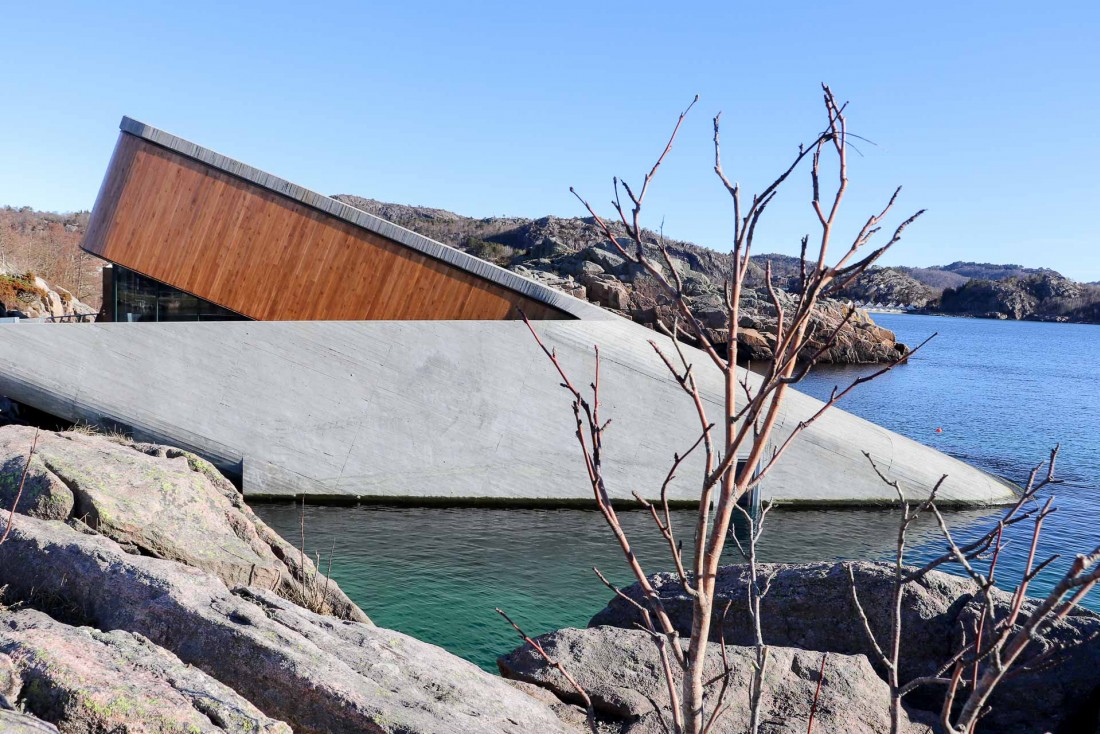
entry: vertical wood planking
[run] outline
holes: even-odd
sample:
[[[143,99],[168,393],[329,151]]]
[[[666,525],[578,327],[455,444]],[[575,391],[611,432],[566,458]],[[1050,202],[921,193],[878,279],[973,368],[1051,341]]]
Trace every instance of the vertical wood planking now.
[[[92,253],[257,320],[491,320],[517,318],[519,307],[532,319],[573,318],[569,314],[359,227],[138,137],[125,134],[119,140],[82,247]]]

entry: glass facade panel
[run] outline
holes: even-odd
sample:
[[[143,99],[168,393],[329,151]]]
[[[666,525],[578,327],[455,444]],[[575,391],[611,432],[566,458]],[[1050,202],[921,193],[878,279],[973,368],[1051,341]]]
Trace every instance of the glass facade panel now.
[[[248,320],[246,317],[115,264],[114,269],[114,313],[115,321],[129,322],[150,321],[221,321]]]

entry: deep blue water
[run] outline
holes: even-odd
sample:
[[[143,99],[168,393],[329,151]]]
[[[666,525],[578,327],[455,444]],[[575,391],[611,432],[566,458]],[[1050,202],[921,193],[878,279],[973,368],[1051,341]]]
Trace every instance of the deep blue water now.
[[[1032,588],[1036,592],[1048,590],[1074,553],[1092,551],[1100,541],[1100,326],[880,314],[875,319],[909,344],[916,344],[932,333],[939,334],[907,363],[852,394],[842,408],[1022,485],[1032,467],[1047,457],[1051,448],[1060,443],[1056,475],[1064,482],[1043,492],[1043,498],[1053,493],[1057,510],[1044,525],[1040,554],[1062,553],[1064,558]],[[1024,565],[1031,526],[1016,526],[1012,542],[999,563],[1002,586],[1010,586]],[[820,370],[800,386],[804,391],[819,397],[825,397],[836,383],[843,384],[868,368],[839,367]],[[917,555],[925,557],[941,549],[939,543],[917,547]],[[1100,609],[1096,596],[1088,604]]]
[[[332,576],[377,622],[442,646],[495,671],[494,658],[516,646],[515,634],[492,610],[500,605],[532,635],[565,626],[582,626],[610,597],[591,571],[593,564],[619,583],[629,582],[622,558],[597,512],[571,510],[432,509],[387,507],[305,507],[307,551],[327,557],[333,546]],[[934,331],[940,334],[908,363],[850,395],[843,408],[1000,475],[1022,482],[1031,466],[1043,459],[1054,443],[1062,443],[1058,474],[1067,481],[1056,488],[1058,512],[1046,523],[1043,552],[1091,551],[1100,541],[1100,384],[1100,326],[1007,322],[904,315],[878,315],[876,320],[913,345]],[[801,561],[888,557],[896,531],[897,513],[886,510],[786,511],[771,513],[760,553],[768,561]],[[624,522],[648,571],[668,569],[667,553],[642,512],[624,513]],[[281,534],[296,541],[301,509],[287,504],[259,504],[254,509]],[[868,368],[822,368],[800,387],[821,398]],[[1007,587],[1022,569],[1026,528],[1021,528],[1000,561],[998,576]],[[949,519],[962,538],[990,524],[990,511],[951,512]],[[942,547],[931,524],[923,523],[914,533],[913,558],[937,555]],[[1041,592],[1066,565],[1062,561],[1032,587]],[[677,521],[686,525],[691,514],[678,512]]]

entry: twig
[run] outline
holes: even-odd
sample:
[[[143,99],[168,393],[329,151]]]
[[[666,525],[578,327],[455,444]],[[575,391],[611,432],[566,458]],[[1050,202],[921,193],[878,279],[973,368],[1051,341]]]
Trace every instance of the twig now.
[[[543,657],[546,662],[561,673],[579,695],[584,703],[586,711],[588,726],[593,734],[599,734],[594,708],[589,694],[566,669],[560,662],[551,657],[537,641],[526,635],[520,627],[499,607],[494,610],[507,621],[519,635],[524,642],[528,644]]]
[[[9,512],[4,531],[0,538],[0,544],[6,541],[11,530],[14,524],[14,517],[17,507],[22,495],[32,459],[36,450],[40,429],[36,428],[31,447],[28,453],[27,458],[21,476],[17,492]]]
[[[823,653],[819,673],[819,675],[808,722],[807,734],[812,734],[813,725],[821,689],[824,678],[824,671],[828,653]]]

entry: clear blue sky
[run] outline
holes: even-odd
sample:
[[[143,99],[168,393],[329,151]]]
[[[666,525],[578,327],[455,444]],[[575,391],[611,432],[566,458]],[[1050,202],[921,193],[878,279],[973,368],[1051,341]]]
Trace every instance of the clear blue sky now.
[[[1100,2],[996,2],[446,3],[154,2],[142,3],[6,2],[0,38],[4,106],[0,119],[0,203],[54,210],[90,209],[117,134],[123,113],[324,193],[351,193],[391,201],[442,207],[473,216],[583,214],[568,192],[570,184],[600,204],[609,201],[611,175],[637,180],[651,164],[680,109],[698,92],[702,98],[651,194],[647,222],[672,236],[727,249],[731,208],[711,169],[710,117],[724,110],[726,170],[751,190],[766,184],[795,148],[823,126],[818,84],[826,80],[849,105],[850,129],[877,142],[852,159],[849,231],[899,183],[905,186],[900,212],[930,210],[887,262],[927,265],[962,259],[1052,267],[1081,280],[1100,280],[1097,228],[1100,193]],[[797,252],[798,236],[813,227],[807,176],[788,186],[761,235],[761,251]]]

